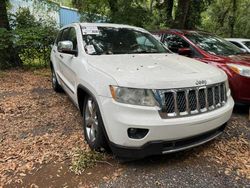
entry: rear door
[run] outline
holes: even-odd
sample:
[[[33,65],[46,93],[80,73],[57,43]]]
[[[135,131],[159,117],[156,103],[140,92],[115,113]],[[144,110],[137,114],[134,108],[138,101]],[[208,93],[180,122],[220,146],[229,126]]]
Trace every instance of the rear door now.
[[[52,52],[50,53],[52,53],[51,57],[53,57],[52,63],[53,61],[53,67],[56,73],[57,77],[61,74],[61,70],[60,63],[59,55],[57,49],[59,40],[60,41],[61,41],[61,37],[62,37],[63,30],[60,30],[58,34],[54,44],[52,48]]]
[[[67,37],[69,30],[68,28],[61,30],[59,34],[57,39],[56,40],[55,44],[52,50],[52,51],[54,54],[56,62],[56,67],[57,65],[56,72],[58,79],[59,77],[59,82],[66,80],[64,78],[64,70],[62,65],[63,61],[63,58],[64,54],[60,53],[58,50],[58,43],[61,41],[67,40]]]

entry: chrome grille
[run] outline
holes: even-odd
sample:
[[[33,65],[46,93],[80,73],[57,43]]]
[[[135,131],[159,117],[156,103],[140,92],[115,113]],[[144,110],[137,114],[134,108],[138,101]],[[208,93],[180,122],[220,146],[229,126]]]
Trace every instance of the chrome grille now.
[[[213,110],[221,107],[227,102],[225,82],[212,85],[197,87],[178,89],[161,90],[157,90],[161,100],[162,106],[160,113],[161,117],[163,118],[180,117],[190,115],[194,115]]]

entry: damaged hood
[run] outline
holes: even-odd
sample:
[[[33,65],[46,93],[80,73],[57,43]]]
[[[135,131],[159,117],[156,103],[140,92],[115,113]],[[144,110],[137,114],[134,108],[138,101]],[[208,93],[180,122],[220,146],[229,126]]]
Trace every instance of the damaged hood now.
[[[122,55],[105,55],[95,56],[97,55],[88,56],[88,63],[92,66],[104,72],[114,78],[119,86],[139,88],[160,89],[175,88],[196,86],[195,83],[200,80],[206,80],[207,84],[211,84],[220,82],[226,80],[226,76],[224,72],[215,67],[206,64],[193,59],[173,54],[124,54]]]

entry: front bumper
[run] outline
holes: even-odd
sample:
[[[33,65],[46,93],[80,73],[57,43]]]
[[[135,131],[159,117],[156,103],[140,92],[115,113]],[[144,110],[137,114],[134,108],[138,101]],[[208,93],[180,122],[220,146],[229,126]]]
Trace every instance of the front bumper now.
[[[223,125],[211,131],[202,134],[187,138],[183,139],[176,140],[170,141],[155,141],[149,142],[144,145],[140,147],[133,148],[129,147],[120,146],[110,142],[110,146],[113,152],[118,156],[126,158],[131,158],[135,159],[139,158],[143,158],[147,156],[166,154],[180,151],[192,148],[203,144],[212,140],[218,136],[222,133],[226,126],[226,124],[223,124]]]
[[[146,144],[150,143],[159,142],[164,143],[170,141],[174,141],[192,137],[217,129],[224,124],[230,119],[232,113],[234,102],[230,95],[227,102],[224,106],[213,111],[193,116],[182,117],[178,118],[164,119],[161,118],[158,112],[159,108],[157,107],[151,107],[139,106],[117,103],[112,98],[104,97],[99,97],[100,108],[105,127],[106,132],[110,142],[114,146],[129,148],[143,148]],[[129,138],[127,132],[128,128],[138,128],[149,129],[149,131],[145,137],[141,139],[135,139]]]

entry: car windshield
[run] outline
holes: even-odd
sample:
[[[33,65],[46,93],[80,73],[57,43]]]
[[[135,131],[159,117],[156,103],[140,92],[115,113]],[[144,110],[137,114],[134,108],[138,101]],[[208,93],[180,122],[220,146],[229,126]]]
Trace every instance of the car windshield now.
[[[87,54],[94,55],[100,55],[107,54],[105,55],[116,54],[122,54],[153,53],[170,53],[170,51],[166,48],[158,41],[151,34],[137,30],[128,28],[103,27],[92,27],[90,28],[86,27],[82,27],[83,35],[83,39],[85,43],[85,49]]]
[[[246,46],[248,46],[246,47],[250,49],[250,41],[244,41],[243,44]]]
[[[195,44],[205,51],[206,51],[211,54],[218,55],[228,56],[232,55],[241,54],[242,52],[240,49],[231,43],[227,41],[222,38],[210,34],[200,33],[191,33],[184,35]]]

